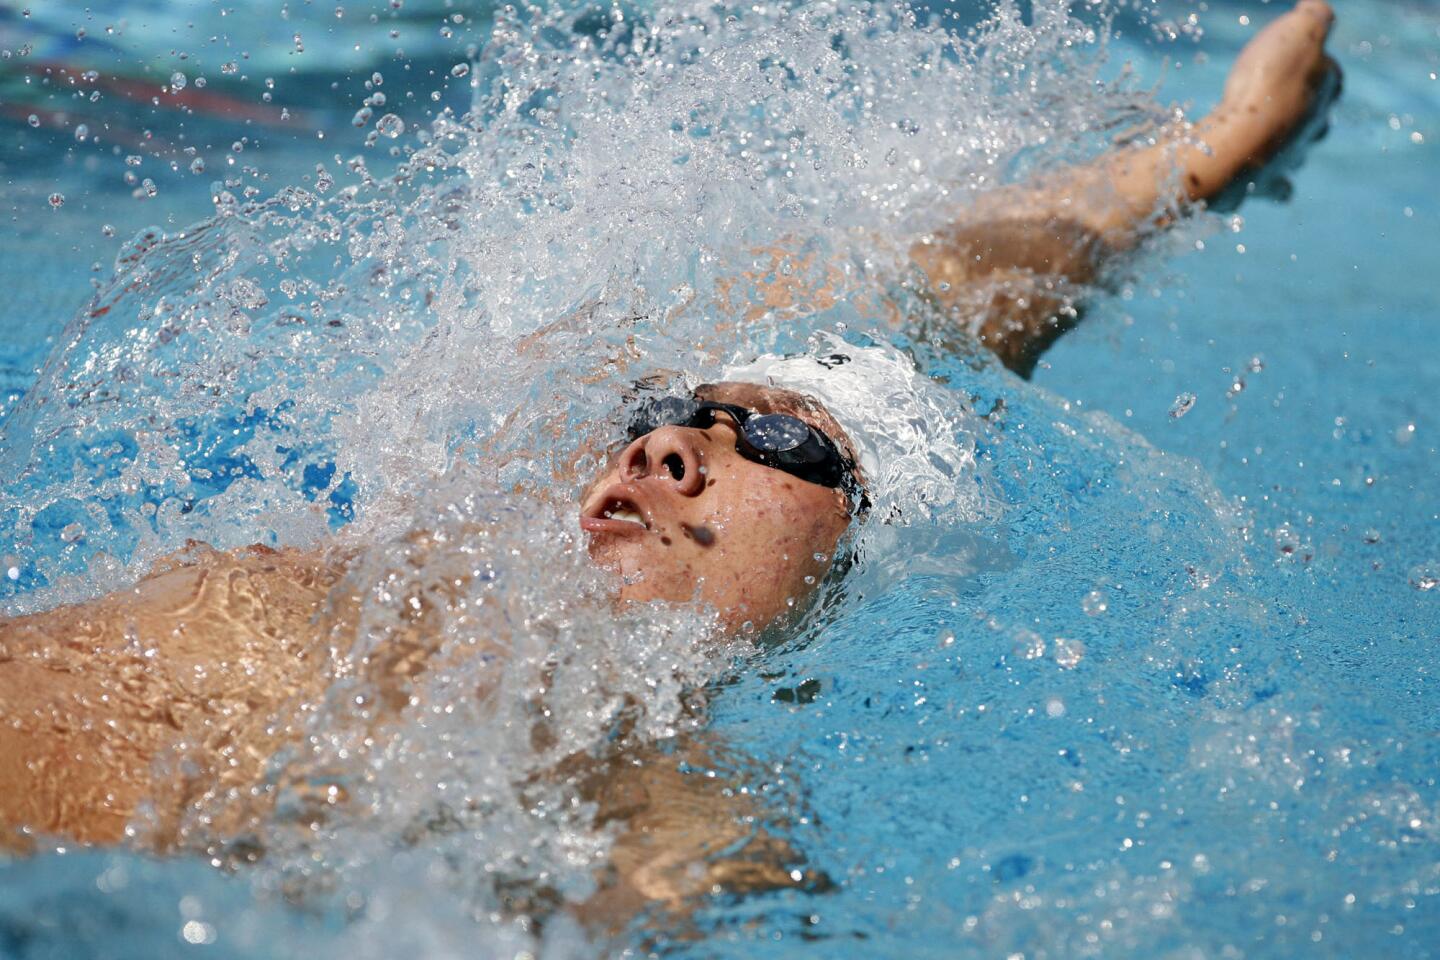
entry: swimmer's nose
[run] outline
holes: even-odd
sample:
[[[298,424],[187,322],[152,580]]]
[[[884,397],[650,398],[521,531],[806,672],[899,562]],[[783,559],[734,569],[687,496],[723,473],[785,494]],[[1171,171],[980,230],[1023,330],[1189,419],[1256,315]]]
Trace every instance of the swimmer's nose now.
[[[704,435],[690,428],[663,426],[632,442],[621,455],[620,472],[624,480],[633,481],[645,478],[664,478],[674,482],[679,492],[688,496],[698,495],[705,487],[702,458],[696,435]]]

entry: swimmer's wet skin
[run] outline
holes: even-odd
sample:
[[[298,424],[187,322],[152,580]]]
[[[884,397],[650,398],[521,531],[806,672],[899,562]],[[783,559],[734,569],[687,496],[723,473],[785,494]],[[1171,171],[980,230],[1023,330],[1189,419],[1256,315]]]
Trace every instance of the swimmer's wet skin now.
[[[26,847],[28,833],[96,843],[119,843],[139,803],[179,809],[207,777],[239,787],[260,781],[267,757],[300,734],[293,709],[323,692],[331,632],[346,625],[345,602],[330,596],[347,563],[343,557],[256,547],[224,553],[196,546],[162,563],[130,591],[0,624],[0,824],[0,846]],[[1296,135],[1335,68],[1323,52],[1332,14],[1323,0],[1304,0],[1252,40],[1233,68],[1220,108],[1193,127],[1175,126],[1149,146],[1123,149],[1063,176],[997,193],[973,210],[967,223],[918,241],[912,255],[934,284],[934,296],[1011,368],[1023,373],[1076,316],[1064,290],[1093,281],[1107,255],[1136,245],[1172,200],[1201,205],[1253,173]],[[758,415],[785,414],[814,432],[815,471],[747,439],[741,417],[716,405],[711,416],[664,423],[629,442],[580,498],[580,521],[595,561],[621,573],[623,601],[698,601],[712,607],[730,632],[763,628],[800,606],[825,572],[855,513],[855,447],[830,412],[812,398],[777,387],[722,382],[696,390],[696,399]],[[783,844],[761,843],[754,869],[689,870],[732,839],[736,810],[710,796],[687,805],[660,765],[630,763],[601,777],[590,793],[600,798],[601,815],[630,823],[613,857],[621,903],[677,902],[722,884],[733,890],[785,885],[804,872],[772,869],[778,860],[794,860]],[[155,781],[154,760],[170,745],[181,742],[216,744],[214,765],[181,784]],[[422,636],[392,670],[398,684],[424,672],[427,646]],[[647,776],[662,805],[687,814],[667,819],[643,801]],[[828,442],[845,468],[819,467]]]

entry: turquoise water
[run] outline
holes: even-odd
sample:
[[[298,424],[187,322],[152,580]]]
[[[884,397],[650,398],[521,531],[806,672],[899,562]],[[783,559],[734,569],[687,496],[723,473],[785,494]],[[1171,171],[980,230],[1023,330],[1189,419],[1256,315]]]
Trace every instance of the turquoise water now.
[[[685,667],[707,691],[706,734],[727,745],[754,791],[777,799],[766,818],[834,887],[706,902],[690,926],[642,922],[620,943],[595,945],[558,919],[538,937],[492,916],[473,879],[501,854],[498,833],[565,844],[520,816],[479,821],[457,840],[401,844],[394,814],[347,825],[331,847],[277,844],[277,869],[219,873],[198,857],[155,860],[113,851],[48,852],[0,866],[0,952],[14,957],[375,955],[556,956],[650,950],[692,956],[1431,957],[1440,941],[1440,790],[1436,790],[1440,541],[1436,240],[1440,126],[1440,17],[1419,3],[1345,5],[1331,45],[1347,76],[1328,138],[1310,151],[1288,204],[1258,202],[1183,230],[1145,255],[1026,383],[906,332],[886,333],[953,397],[948,424],[976,448],[936,518],[866,533],[857,567],[799,630],[741,658]],[[239,79],[212,53],[207,87],[256,105],[273,69],[273,101],[310,110],[299,129],[128,102],[88,123],[165,134],[172,147],[135,165],[52,120],[58,104],[8,77],[1,159],[14,228],[1,236],[10,291],[0,352],[7,471],[8,601],[18,609],[124,581],[142,559],[195,534],[219,543],[306,542],[357,518],[383,539],[414,519],[380,506],[424,486],[427,466],[487,437],[503,452],[527,447],[526,425],[497,427],[488,414],[528,399],[577,430],[610,414],[603,396],[532,359],[523,386],[461,382],[508,330],[433,321],[405,291],[505,254],[545,267],[508,285],[487,274],[468,304],[512,298],[514,327],[586,302],[596,325],[569,341],[577,370],[633,329],[655,365],[711,362],[685,352],[702,318],[607,326],[604,317],[649,316],[681,282],[701,285],[707,266],[666,267],[667,210],[612,182],[613,206],[571,191],[575,222],[476,211],[482,187],[455,200],[493,244],[469,249],[436,226],[445,184],[344,213],[344,242],[282,247],[322,218],[311,205],[276,222],[243,216],[210,233],[186,228],[210,213],[217,169],[268,196],[327,167],[343,189],[346,158],[363,153],[379,182],[398,160],[349,124],[373,67],[413,131],[431,104],[468,105],[470,75],[438,81],[490,32],[487,10],[448,39],[414,2],[405,5],[408,59],[353,65],[350,34],[324,38],[333,10],[306,11],[304,72],[279,57]],[[1212,103],[1227,64],[1266,4],[1212,4],[1121,12],[1113,29],[1111,60],[1132,59],[1146,85],[1164,75],[1163,97]],[[282,280],[309,276],[330,293],[378,260],[413,270],[370,299],[335,299],[348,338],[261,324],[272,310],[232,284],[247,274],[278,305]],[[619,264],[643,267],[637,295],[546,288],[575,280],[545,254],[569,229]],[[172,313],[110,281],[119,242],[153,223],[174,237],[146,262]],[[864,312],[847,307],[778,336],[757,334],[737,351],[791,346],[840,317],[853,344],[867,341]],[[760,218],[761,201],[684,182],[677,205]],[[291,907],[276,891],[311,852],[339,880]],[[175,337],[148,353],[124,349],[168,316],[207,332],[194,353]],[[172,41],[145,41],[107,55],[166,82]],[[231,28],[197,5],[195,33],[239,50],[271,17]],[[510,129],[497,122],[467,169],[475,184],[503,168]],[[95,278],[123,323],[67,327]],[[722,133],[750,93],[687,93]],[[209,384],[227,362],[236,373],[216,403],[167,385],[163,372]],[[82,381],[120,399],[40,404],[38,393]],[[1196,12],[1205,35],[1162,45],[1153,26]],[[286,249],[294,270],[244,273],[247,255]],[[507,462],[501,480],[543,491],[545,469]],[[69,21],[45,27],[60,57],[79,57]],[[649,133],[609,128],[645,168]],[[380,248],[390,224],[436,255]],[[425,759],[440,728],[417,720],[407,742]],[[396,389],[434,368],[450,378],[436,391]],[[1119,110],[1076,94],[1051,112]],[[623,658],[640,649],[625,631],[601,638]],[[829,200],[849,181],[839,174],[806,188]],[[184,287],[190,269],[218,279],[198,297]],[[585,184],[586,156],[551,154]],[[843,136],[810,129],[822,157]],[[382,797],[400,811],[415,798],[396,787]],[[725,246],[699,227],[694,236],[723,260]],[[183,476],[147,443],[178,450]],[[87,382],[85,357],[110,358]],[[857,61],[889,50],[855,43]],[[441,511],[444,489],[416,508]],[[345,4],[346,26],[369,13]],[[4,33],[29,29],[12,11]],[[535,573],[516,560],[511,583]]]

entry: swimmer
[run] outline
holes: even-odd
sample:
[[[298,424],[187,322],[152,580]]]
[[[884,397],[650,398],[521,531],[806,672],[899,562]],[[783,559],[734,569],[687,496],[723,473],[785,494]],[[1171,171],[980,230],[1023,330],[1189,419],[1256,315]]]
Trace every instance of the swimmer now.
[[[139,806],[149,805],[163,824],[202,792],[232,788],[239,796],[263,779],[267,759],[302,735],[294,705],[317,701],[331,679],[332,647],[355,623],[362,598],[347,593],[345,554],[252,546],[225,553],[194,544],[160,562],[132,588],[93,601],[0,622],[0,845],[23,849],[33,835],[100,844],[121,842]],[[652,397],[634,407],[631,438],[579,498],[580,521],[596,563],[622,574],[621,600],[699,602],[714,608],[726,630],[760,629],[779,620],[823,578],[846,531],[867,509],[855,440],[820,402],[782,387],[726,382],[671,397]],[[965,221],[917,241],[910,252],[936,306],[1012,369],[1026,376],[1046,348],[1079,318],[1074,291],[1095,283],[1108,263],[1175,216],[1242,191],[1279,153],[1321,123],[1339,75],[1323,48],[1333,17],[1324,0],[1303,0],[1260,32],[1237,58],[1218,108],[1195,125],[1175,123],[1148,144],[1118,149],[1090,165],[992,194],[967,211]],[[793,883],[795,855],[781,842],[747,830],[721,785],[688,783],[669,766],[630,759],[591,770],[587,794],[599,805],[598,819],[625,823],[603,894],[613,904],[675,903],[715,887],[750,889]],[[408,631],[363,664],[373,688],[397,713],[438,642],[426,632],[427,612],[419,600]],[[154,759],[180,742],[192,745],[196,765],[158,783]],[[741,855],[713,861],[712,853],[747,839]],[[417,533],[416,551],[442,549]]]

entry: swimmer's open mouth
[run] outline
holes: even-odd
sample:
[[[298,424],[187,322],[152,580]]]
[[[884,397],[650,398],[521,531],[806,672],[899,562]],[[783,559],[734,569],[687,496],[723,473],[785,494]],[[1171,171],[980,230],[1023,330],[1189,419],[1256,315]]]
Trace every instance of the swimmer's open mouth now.
[[[580,527],[589,532],[627,534],[642,533],[652,528],[652,522],[647,510],[629,484],[617,484],[608,489],[594,500],[589,507],[582,511]]]

